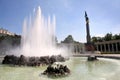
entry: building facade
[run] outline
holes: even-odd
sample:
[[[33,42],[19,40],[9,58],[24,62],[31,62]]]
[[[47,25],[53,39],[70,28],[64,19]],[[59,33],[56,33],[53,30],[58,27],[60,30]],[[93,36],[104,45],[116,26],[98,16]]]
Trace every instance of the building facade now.
[[[120,40],[114,40],[110,41],[98,42],[95,43],[96,50],[101,52],[102,53],[120,53]]]
[[[0,34],[10,35],[14,36],[15,34],[11,32],[8,31],[8,30],[1,28],[0,29]]]
[[[60,46],[58,47],[63,47],[67,49],[67,50],[73,54],[78,54],[86,52],[85,51],[84,43],[60,43],[56,45]]]

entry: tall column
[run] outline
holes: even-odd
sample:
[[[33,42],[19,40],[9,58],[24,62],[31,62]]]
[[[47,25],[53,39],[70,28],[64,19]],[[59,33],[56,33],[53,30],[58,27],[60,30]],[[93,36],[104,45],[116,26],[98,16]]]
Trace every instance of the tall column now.
[[[114,44],[112,43],[111,42],[112,46],[112,52],[114,52]]]
[[[118,42],[118,50],[120,53],[120,42]]]
[[[77,51],[76,48],[76,44],[74,47],[75,55]]]
[[[117,52],[118,52],[118,48],[117,43],[115,43],[116,51]]]
[[[104,44],[104,52],[106,52],[106,44]]]
[[[86,39],[87,37],[87,43],[91,43],[91,39],[89,27],[89,19],[85,10],[85,14],[86,26],[86,30],[87,34]]]
[[[97,44],[96,47],[97,51],[99,51],[98,46]]]
[[[103,52],[102,48],[102,44],[100,44],[100,51]]]
[[[108,44],[108,52],[110,52],[110,44]]]

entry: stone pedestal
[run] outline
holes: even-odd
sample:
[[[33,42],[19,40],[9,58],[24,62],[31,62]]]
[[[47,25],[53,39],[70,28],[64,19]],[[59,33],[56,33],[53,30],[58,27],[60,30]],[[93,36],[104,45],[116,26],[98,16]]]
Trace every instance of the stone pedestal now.
[[[95,47],[93,43],[85,43],[85,50],[88,51],[94,51],[95,49]]]
[[[87,60],[90,61],[94,61],[98,60],[96,56],[88,56]]]

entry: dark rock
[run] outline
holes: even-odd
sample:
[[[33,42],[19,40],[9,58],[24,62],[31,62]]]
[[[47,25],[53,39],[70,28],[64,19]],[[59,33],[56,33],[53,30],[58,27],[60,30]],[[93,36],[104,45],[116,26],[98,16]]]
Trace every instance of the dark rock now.
[[[65,76],[69,74],[70,74],[70,69],[65,65],[66,66],[60,65],[58,63],[57,67],[55,67],[51,65],[48,66],[46,70],[42,73],[43,75],[52,76]]]
[[[23,66],[34,66],[47,65],[53,64],[55,62],[61,62],[65,61],[65,58],[60,55],[54,56],[56,55],[50,56],[52,57],[47,56],[37,57],[26,57],[23,55],[22,55],[19,57],[12,55],[7,55],[4,57],[4,61],[3,59],[2,64],[9,64]]]
[[[39,57],[29,57],[28,59],[27,66],[40,66],[40,64]]]
[[[42,56],[41,58],[40,56],[39,62],[40,60],[41,64],[46,64],[46,65],[50,64],[50,60],[49,56]]]
[[[7,55],[4,57],[4,61],[3,59],[2,64],[14,64],[14,65],[18,64],[18,60],[19,58],[13,55]]]
[[[63,56],[59,55],[58,55],[56,59],[58,60],[56,61],[63,62],[65,61],[65,58]]]
[[[52,64],[57,61],[57,57],[53,55],[54,56],[51,56],[49,60],[50,60],[50,64]]]
[[[23,65],[27,65],[27,58],[23,55],[21,55],[18,61],[18,65],[20,66]]]
[[[98,60],[96,56],[88,56],[87,60],[90,61],[94,61]]]

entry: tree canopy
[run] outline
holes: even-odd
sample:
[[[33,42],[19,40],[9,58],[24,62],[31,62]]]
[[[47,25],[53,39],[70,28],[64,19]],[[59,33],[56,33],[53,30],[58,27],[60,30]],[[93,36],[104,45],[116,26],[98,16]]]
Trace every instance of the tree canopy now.
[[[120,39],[120,34],[117,34],[113,35],[112,33],[108,33],[103,37],[94,37],[96,36],[92,37],[92,42],[101,42],[105,41],[118,40]]]
[[[64,39],[65,40],[60,42],[63,43],[73,43],[74,41],[73,37],[71,36],[73,35],[69,35]]]
[[[13,46],[17,46],[20,45],[21,40],[21,36],[17,35],[13,36],[9,35],[4,35],[0,36],[0,43],[1,47]]]

